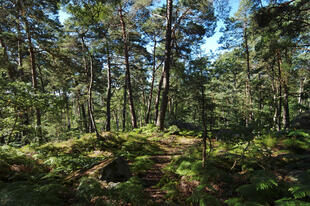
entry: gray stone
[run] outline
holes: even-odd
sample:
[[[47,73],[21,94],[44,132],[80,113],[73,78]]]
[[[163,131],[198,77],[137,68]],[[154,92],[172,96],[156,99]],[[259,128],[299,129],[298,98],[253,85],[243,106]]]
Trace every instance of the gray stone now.
[[[122,182],[126,181],[132,176],[130,170],[129,166],[126,160],[122,157],[119,157],[115,158],[111,161],[105,166],[99,170],[98,175],[100,180],[105,180],[108,182]]]

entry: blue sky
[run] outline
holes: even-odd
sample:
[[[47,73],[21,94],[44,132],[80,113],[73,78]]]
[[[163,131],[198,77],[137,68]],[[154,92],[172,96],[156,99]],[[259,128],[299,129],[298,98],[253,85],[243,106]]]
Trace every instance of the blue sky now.
[[[202,51],[207,54],[208,53],[211,51],[215,52],[218,49],[219,45],[218,43],[217,43],[221,35],[221,34],[219,31],[223,24],[222,22],[218,22],[215,34],[211,37],[206,39],[205,43],[202,47]],[[231,10],[230,15],[232,16],[238,9],[239,4],[240,0],[229,0],[229,5],[231,8]],[[62,23],[70,16],[62,10],[59,12],[60,22]]]
[[[215,34],[211,37],[206,39],[206,41],[204,45],[202,46],[202,50],[206,53],[210,53],[210,49],[211,50],[214,52],[217,50],[220,45],[217,43],[221,35],[221,34],[219,31],[223,24],[222,22],[217,22],[217,26]],[[238,9],[240,0],[229,0],[229,5],[231,8],[230,16],[233,16],[236,12]]]

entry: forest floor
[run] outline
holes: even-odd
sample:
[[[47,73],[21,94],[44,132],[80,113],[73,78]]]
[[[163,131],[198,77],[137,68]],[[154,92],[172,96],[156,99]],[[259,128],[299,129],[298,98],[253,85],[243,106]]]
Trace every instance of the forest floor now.
[[[164,202],[167,191],[163,190],[159,187],[160,180],[164,177],[164,173],[163,169],[170,163],[172,159],[180,156],[185,154],[185,153],[189,148],[194,146],[198,146],[200,142],[197,138],[189,137],[185,137],[169,136],[171,137],[157,141],[157,145],[158,143],[164,154],[154,155],[149,158],[154,162],[153,166],[149,169],[142,175],[140,177],[144,182],[145,190],[153,201],[154,202],[159,204]]]
[[[273,205],[277,206],[290,205],[306,206],[310,204],[310,133],[306,131],[290,131],[279,133],[267,133],[249,140],[224,139],[212,140],[212,150],[208,156],[206,168],[202,167],[201,157],[202,149],[200,136],[190,131],[172,131],[160,132],[154,127],[150,126],[126,133],[103,133],[101,138],[97,138],[95,134],[85,134],[78,138],[71,138],[50,142],[43,145],[33,144],[18,148],[6,145],[0,147],[0,206],[15,206],[64,205],[81,206],[104,205],[151,205],[167,205],[171,206],[182,205],[230,206],[267,205]],[[131,172],[131,177],[125,180],[113,182],[102,178],[100,170],[117,157],[121,157],[127,161]]]

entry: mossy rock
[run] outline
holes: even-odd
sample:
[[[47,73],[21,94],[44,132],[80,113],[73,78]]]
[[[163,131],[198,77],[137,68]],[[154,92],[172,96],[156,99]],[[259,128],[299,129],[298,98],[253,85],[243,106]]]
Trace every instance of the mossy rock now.
[[[101,180],[105,180],[108,182],[124,182],[128,180],[132,175],[128,164],[126,160],[122,157],[118,157],[116,158],[115,158],[111,161],[105,166],[99,170],[98,175],[99,173],[99,179]]]

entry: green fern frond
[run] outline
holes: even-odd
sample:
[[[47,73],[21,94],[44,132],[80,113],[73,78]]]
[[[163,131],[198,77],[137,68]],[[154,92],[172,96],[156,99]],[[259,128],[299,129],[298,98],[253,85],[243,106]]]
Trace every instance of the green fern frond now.
[[[306,197],[310,197],[310,185],[308,184],[306,185],[296,185],[292,187],[289,188],[289,190],[293,195],[295,199],[298,199]]]
[[[199,203],[200,206],[221,206],[221,204],[219,200],[215,197],[207,193],[205,189],[206,185],[199,185],[194,191],[192,195],[187,199],[188,202],[193,203]]]
[[[225,201],[225,203],[229,206],[263,206],[265,205],[256,202],[246,201],[245,201],[241,198],[231,198]]]
[[[289,198],[283,198],[275,201],[275,206],[308,206],[310,205],[309,202],[306,202],[302,201]]]
[[[266,190],[271,189],[278,186],[278,184],[275,176],[273,174],[260,170],[262,171],[256,171],[253,175],[250,181],[252,181],[250,182],[256,186],[256,190],[260,191],[261,190]]]

